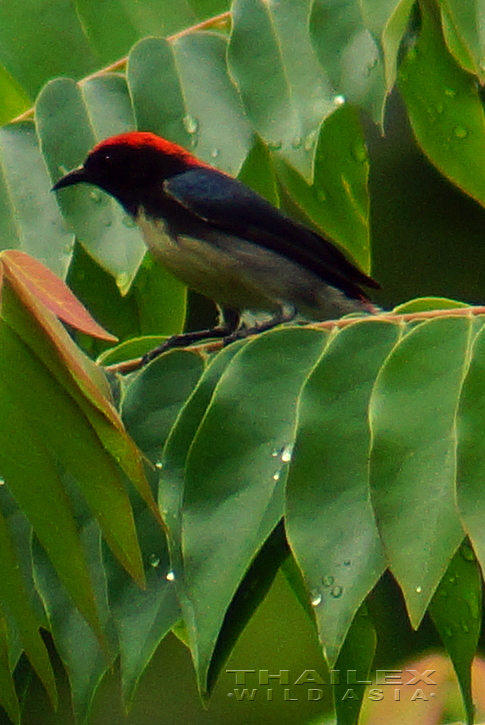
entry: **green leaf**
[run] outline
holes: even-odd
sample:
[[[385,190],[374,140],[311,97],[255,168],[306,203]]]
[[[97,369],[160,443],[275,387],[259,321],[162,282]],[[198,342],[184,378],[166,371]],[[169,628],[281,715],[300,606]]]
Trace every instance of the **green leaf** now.
[[[185,587],[191,604],[193,620],[184,614],[189,633],[200,689],[206,692],[208,672],[215,644],[227,609],[251,561],[281,517],[283,510],[283,486],[294,433],[296,402],[301,385],[325,344],[326,336],[321,330],[290,328],[272,331],[250,340],[233,359],[222,375],[203,420],[196,433],[187,460],[182,520]]]
[[[405,101],[414,133],[419,144],[429,159],[446,177],[481,204],[485,206],[485,169],[481,160],[485,155],[485,116],[474,78],[459,67],[445,46],[437,20],[427,7],[423,5],[421,32],[415,46],[408,51],[401,65],[399,76],[399,88]]]
[[[67,230],[54,198],[50,192],[51,182],[41,155],[33,124],[29,121],[6,126],[0,129],[0,155],[1,161],[0,184],[0,249],[12,248],[20,249],[34,256],[45,264],[60,277],[64,276],[68,266],[71,246],[73,242],[72,234]]]
[[[360,0],[364,24],[374,37],[381,41],[384,53],[386,84],[387,92],[391,91],[396,78],[396,69],[398,53],[402,39],[408,23],[414,0]]]
[[[4,67],[0,66],[0,90],[2,101],[2,105],[0,111],[0,125],[6,124],[15,117],[28,110],[31,105],[30,99],[26,94],[23,88],[17,84]]]
[[[301,393],[296,441],[287,484],[287,528],[290,545],[304,576],[317,622],[319,636],[329,665],[333,666],[355,613],[386,567],[386,562],[369,500],[368,477],[368,456],[370,437],[367,416],[368,404],[375,378],[383,361],[397,340],[399,332],[398,326],[383,322],[363,321],[350,326],[332,338],[320,360],[309,377]]]
[[[174,54],[189,117],[192,127],[198,126],[192,136],[191,142],[198,157],[226,172],[236,176],[249,150],[252,140],[252,129],[244,114],[240,97],[228,73],[226,58],[228,50],[228,40],[215,33],[199,32],[183,36],[173,42]]]
[[[154,462],[158,461],[164,443],[180,409],[194,388],[203,370],[204,364],[199,354],[186,350],[172,350],[166,354],[158,357],[145,367],[132,378],[123,398],[122,407],[122,415],[125,425],[134,439],[147,457]]]
[[[245,160],[238,176],[241,181],[250,187],[277,207],[279,206],[279,197],[276,176],[270,153],[267,146],[260,137],[256,135],[254,142]]]
[[[3,5],[0,11],[0,62],[32,98],[43,84],[49,79],[61,74],[81,77],[96,69],[99,62],[98,56],[93,52],[85,35],[74,5],[70,0],[26,0],[22,3]]]
[[[44,550],[35,538],[33,548],[35,582],[44,602],[48,616],[50,628],[57,651],[66,669],[69,679],[73,708],[76,718],[81,722],[86,722],[94,696],[104,675],[113,662],[118,652],[116,637],[107,605],[106,586],[106,577],[101,556],[101,533],[96,521],[84,512],[84,521],[80,522],[79,534],[88,564],[103,633],[103,646],[74,605],[70,597],[64,588]]]
[[[77,0],[76,5],[86,33],[104,63],[111,63],[123,56],[136,41],[146,36],[164,36],[196,23],[198,17],[192,8],[189,0],[180,0],[176,3],[159,2],[159,0],[145,0],[134,2],[125,2],[121,0],[104,0],[102,4],[92,0]]]
[[[335,102],[339,103],[345,100],[358,104],[371,111],[374,118],[380,120],[386,91],[384,79],[384,72],[378,46],[370,31],[364,26],[361,3],[354,0],[313,0],[309,24],[311,38],[321,64],[326,71],[336,93]]]
[[[265,3],[260,0],[236,0],[232,9],[233,24],[229,48],[229,66],[240,90],[246,112],[258,133],[272,149],[279,151],[307,180],[311,179],[314,142],[321,121],[334,107],[330,99],[331,92],[324,74],[316,60],[306,28],[306,23],[309,7],[308,2]],[[308,137],[314,140],[312,144],[308,143]]]
[[[39,630],[40,623],[31,608],[25,585],[20,570],[12,539],[4,516],[0,513],[0,546],[2,562],[2,574],[0,588],[0,598],[14,619],[19,631],[22,646],[45,688],[53,705],[57,704],[57,693],[54,675],[47,650],[42,640]],[[11,696],[11,690],[8,684],[8,669],[2,675],[7,681],[5,693],[5,708],[11,711],[14,706]],[[11,480],[10,473],[12,466],[6,466],[3,454],[0,459],[0,469],[10,485]],[[8,659],[8,652],[3,651],[2,659]],[[2,617],[2,633],[5,624]],[[3,438],[1,430],[0,435]]]
[[[17,400],[34,431],[41,424],[44,443],[61,466],[75,478],[98,521],[108,542],[115,554],[135,578],[140,565],[140,555],[131,507],[120,472],[114,460],[105,449],[86,417],[83,410],[79,408],[68,393],[20,340],[11,331],[6,337],[3,349],[7,362],[9,357],[16,360],[16,370],[7,376],[10,395]],[[26,395],[25,379],[31,380],[31,388]],[[56,411],[55,415],[49,414],[52,409]]]
[[[113,74],[92,79],[79,85],[65,78],[52,81],[45,86],[36,102],[36,123],[43,153],[53,181],[57,180],[68,170],[82,163],[92,146],[106,135],[134,129],[134,120],[126,84],[119,76]],[[122,292],[126,292],[145,253],[145,247],[139,232],[118,204],[110,197],[99,190],[82,185],[56,194],[64,215],[74,230],[77,237],[97,262],[114,276]]]
[[[39,432],[35,420],[43,410],[51,411],[52,401],[43,400],[42,407],[32,410],[30,392],[25,386],[25,374],[21,379],[21,393],[14,394],[15,374],[26,366],[35,370],[36,366],[31,354],[6,324],[1,324],[0,329],[2,354],[0,364],[3,369],[0,378],[4,382],[0,390],[0,438],[2,442],[0,449],[0,469],[17,501],[26,514],[61,578],[80,610],[99,635],[98,617],[89,575],[70,506],[60,480],[57,464]],[[39,371],[38,377],[48,379],[48,373]]]
[[[135,44],[129,55],[127,67],[127,79],[132,99],[138,129],[153,132],[185,147],[190,147],[192,136],[188,129],[194,129],[191,134],[195,133],[194,126],[187,117],[187,110],[175,61],[172,44],[161,38],[147,38]]]
[[[345,681],[339,681],[334,686],[335,707],[337,716],[336,725],[358,725],[359,715],[365,691],[365,684],[371,681],[367,680],[374,657],[376,645],[376,635],[372,620],[364,603],[356,613],[336,664],[336,669],[346,675]]]
[[[394,314],[403,314],[416,313],[433,310],[446,309],[455,309],[469,306],[465,303],[446,298],[436,297],[428,297],[418,298],[402,304],[394,308],[392,312]]]
[[[216,33],[199,32],[182,36],[169,44],[161,39],[149,38],[137,44],[130,55],[128,66],[128,78],[133,97],[138,127],[155,132],[194,151],[201,159],[236,176],[250,147],[252,132],[244,114],[240,98],[229,76],[226,63],[227,40]]]
[[[465,541],[454,556],[430,603],[429,612],[455,668],[465,706],[468,725],[473,725],[475,711],[472,694],[471,667],[476,651],[480,633],[482,604],[482,582],[479,567],[472,549]]]
[[[371,399],[369,412],[372,435],[370,470],[372,497],[377,523],[392,570],[403,591],[413,626],[418,626],[431,597],[463,535],[455,504],[457,430],[456,416],[471,343],[472,327],[471,320],[464,318],[438,318],[418,325],[405,336],[389,355],[377,379]]]
[[[2,616],[0,619],[0,704],[6,712],[11,721],[16,725],[20,725],[20,709],[14,682],[10,668],[8,654],[8,634],[5,621]]]
[[[357,262],[367,271],[370,266],[369,216],[369,199],[367,186],[369,170],[369,165],[363,130],[356,110],[345,104],[325,119],[319,133],[315,156],[313,184],[309,186],[301,176],[289,165],[284,163],[277,164],[278,174],[295,201],[314,223],[345,247]]]
[[[485,419],[485,332],[483,327],[475,339],[468,371],[464,381],[457,416],[457,504],[464,527],[471,540],[481,566],[485,567],[485,538],[482,523],[485,510],[485,502],[483,494],[483,476],[485,461],[485,452],[483,444],[483,434]]]
[[[141,590],[112,557],[106,552],[110,606],[118,633],[121,661],[121,674],[123,697],[126,707],[132,702],[139,679],[149,663],[158,645],[179,619],[181,615],[175,591],[165,537],[161,528],[147,509],[144,508],[137,512],[136,521],[144,556],[146,589]]]
[[[168,531],[173,567],[177,566],[176,571],[176,583],[182,575],[179,568],[181,555],[180,551],[181,543],[181,511],[184,483],[186,459],[193,439],[214,391],[216,385],[225,368],[246,341],[238,341],[233,343],[214,356],[201,377],[197,386],[181,411],[165,443],[160,463],[163,473],[160,478],[159,503]]]
[[[484,58],[485,54],[485,40],[483,36],[483,4],[478,0],[470,0],[464,3],[459,0],[441,0],[440,5],[446,42],[449,49],[464,69],[478,76],[481,83],[485,80]]]
[[[225,615],[223,624],[215,647],[207,677],[207,692],[210,694],[224,665],[244,628],[268,592],[282,564],[288,556],[289,552],[285,537],[283,521],[280,521],[256,555],[237,590]]]

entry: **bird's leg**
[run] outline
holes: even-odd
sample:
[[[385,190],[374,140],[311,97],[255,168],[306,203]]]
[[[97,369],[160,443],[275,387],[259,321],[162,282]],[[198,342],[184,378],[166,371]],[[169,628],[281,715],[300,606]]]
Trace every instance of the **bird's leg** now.
[[[289,305],[282,305],[279,311],[276,315],[266,322],[249,328],[243,327],[234,330],[231,334],[224,338],[224,345],[227,345],[236,340],[240,339],[269,330],[283,323],[290,322],[295,319],[297,312],[296,307]]]
[[[201,340],[212,338],[226,338],[236,332],[240,321],[240,312],[231,308],[220,308],[218,324],[214,328],[174,335],[152,350],[147,353],[143,356],[141,365],[142,367],[163,353],[173,348],[180,347],[185,347]]]

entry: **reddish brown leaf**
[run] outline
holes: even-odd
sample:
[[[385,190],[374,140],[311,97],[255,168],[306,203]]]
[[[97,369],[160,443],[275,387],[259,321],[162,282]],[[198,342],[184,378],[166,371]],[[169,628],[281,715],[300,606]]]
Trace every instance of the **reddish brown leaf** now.
[[[61,279],[60,279],[41,263],[20,250],[8,250],[1,253],[0,257],[5,270],[6,276],[18,291],[20,285],[27,289],[54,314],[70,326],[91,336],[114,342],[118,339],[106,331],[94,320],[86,309],[73,294]]]

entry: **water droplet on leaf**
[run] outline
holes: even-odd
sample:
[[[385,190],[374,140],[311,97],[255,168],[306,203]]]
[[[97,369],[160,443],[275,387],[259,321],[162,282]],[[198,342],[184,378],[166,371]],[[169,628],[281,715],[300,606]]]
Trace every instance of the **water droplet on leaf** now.
[[[175,581],[175,574],[173,571],[169,571],[166,575],[166,580],[169,581]]]
[[[278,471],[274,473],[272,478],[273,478],[274,481],[278,481],[280,479],[281,473],[282,472]]]
[[[344,104],[346,100],[345,96],[339,94],[334,97],[333,100],[334,105],[339,106],[343,105]]]
[[[281,458],[282,462],[290,462],[292,458],[293,448],[293,444],[289,444],[285,446],[284,446],[282,450],[281,451]]]
[[[161,461],[157,461],[155,464],[155,468],[159,469],[157,470],[162,470],[163,468],[163,463]]]
[[[334,583],[334,578],[332,575],[328,575],[322,578],[322,582],[324,586],[329,587]]]
[[[95,189],[92,189],[89,193],[90,199],[94,201],[96,203],[100,203],[102,200],[102,195],[100,191]]]
[[[160,558],[157,554],[153,553],[149,556],[148,560],[149,564],[152,568],[156,568],[159,566],[160,562]]]
[[[418,593],[418,594],[422,592],[422,588],[421,586],[417,586],[415,589],[416,593]]]
[[[215,148],[213,148],[210,153],[211,157],[211,158],[215,159],[218,157],[220,153],[219,149]]]
[[[197,118],[190,114],[186,114],[183,119],[183,124],[186,131],[190,134],[195,134],[198,130],[199,126],[199,122]]]
[[[330,593],[333,598],[340,598],[343,592],[343,588],[337,585],[332,588]]]
[[[310,594],[310,599],[311,605],[315,607],[321,604],[322,600],[322,595],[320,591],[316,590]]]

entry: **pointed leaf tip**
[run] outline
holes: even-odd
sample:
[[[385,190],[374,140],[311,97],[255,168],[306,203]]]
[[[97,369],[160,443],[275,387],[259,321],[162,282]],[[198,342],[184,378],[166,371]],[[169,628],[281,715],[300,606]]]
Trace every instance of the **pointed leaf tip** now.
[[[7,250],[1,253],[0,257],[5,275],[20,294],[23,288],[30,292],[53,313],[64,322],[78,330],[94,337],[114,342],[118,339],[106,331],[93,319],[87,310],[69,289],[65,283],[55,275],[43,264],[20,250]]]

